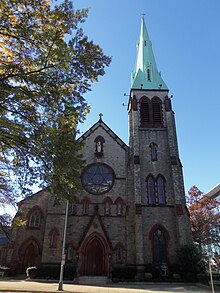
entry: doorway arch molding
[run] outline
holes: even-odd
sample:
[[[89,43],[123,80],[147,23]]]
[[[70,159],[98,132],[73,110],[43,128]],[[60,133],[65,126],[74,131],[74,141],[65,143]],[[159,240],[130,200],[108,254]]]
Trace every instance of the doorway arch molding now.
[[[80,275],[103,275],[107,276],[109,272],[111,254],[112,250],[106,238],[98,232],[93,232],[93,233],[86,237],[83,241],[78,250],[78,258],[79,256],[78,265],[78,270]]]

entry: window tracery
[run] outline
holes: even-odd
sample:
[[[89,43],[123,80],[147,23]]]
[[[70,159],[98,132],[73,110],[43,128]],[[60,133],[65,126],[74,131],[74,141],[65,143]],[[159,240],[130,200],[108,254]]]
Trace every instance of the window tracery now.
[[[147,186],[147,190],[148,204],[151,205],[162,205],[166,204],[165,182],[165,178],[161,175],[159,174],[155,180],[155,178],[154,176],[150,174],[147,178],[146,180]]]

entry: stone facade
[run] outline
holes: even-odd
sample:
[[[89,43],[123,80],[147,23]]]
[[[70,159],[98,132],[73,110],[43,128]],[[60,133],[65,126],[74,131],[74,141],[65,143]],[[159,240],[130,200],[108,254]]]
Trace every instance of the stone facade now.
[[[129,147],[100,119],[79,139],[83,143],[82,154],[86,162],[86,166],[82,173],[82,191],[73,195],[73,201],[69,203],[66,239],[66,261],[75,266],[78,275],[110,275],[112,269],[119,267],[132,267],[137,269],[137,278],[143,276],[144,269],[147,263],[152,263],[159,268],[163,265],[168,265],[177,262],[177,250],[180,246],[191,242],[191,229],[185,202],[185,196],[181,162],[179,157],[174,114],[166,86],[161,83],[158,89],[153,88],[158,80],[164,82],[157,71],[155,60],[148,64],[153,64],[155,68],[150,67],[144,74],[137,68],[137,76],[132,84],[138,85],[139,81],[147,76],[148,80],[138,88],[132,88],[130,93],[128,109],[129,125]],[[28,266],[37,265],[59,265],[61,260],[63,234],[65,218],[66,203],[58,203],[54,197],[44,190],[20,202],[18,216],[27,221],[26,225],[19,227],[13,226],[7,262],[16,264],[19,271],[24,271]],[[148,39],[144,22],[141,38],[144,47],[141,52],[145,52]],[[154,73],[155,79],[151,85],[151,69]],[[138,58],[140,67],[143,58]],[[153,58],[151,53],[149,58]]]

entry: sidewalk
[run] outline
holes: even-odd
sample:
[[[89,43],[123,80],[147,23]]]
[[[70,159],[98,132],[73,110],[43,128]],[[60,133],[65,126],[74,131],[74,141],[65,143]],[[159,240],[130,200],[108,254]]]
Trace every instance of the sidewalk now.
[[[99,286],[80,285],[74,284],[68,284],[64,283],[63,288],[64,292],[79,293],[141,293],[145,293],[150,292],[157,293],[161,292],[166,293],[173,293],[171,292],[180,293],[184,292],[191,293],[206,293],[211,292],[211,288],[204,287],[191,284],[187,284],[159,283],[128,283],[114,284]],[[57,292],[58,286],[58,282],[46,282],[42,280],[34,281],[16,280],[4,278],[0,278],[0,292]]]

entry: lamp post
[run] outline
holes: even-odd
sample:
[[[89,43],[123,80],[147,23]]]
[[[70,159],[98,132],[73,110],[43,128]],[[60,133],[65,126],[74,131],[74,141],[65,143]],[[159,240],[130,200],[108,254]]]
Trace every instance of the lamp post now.
[[[67,225],[68,213],[68,208],[69,202],[67,199],[66,204],[65,221],[64,226],[63,241],[62,252],[61,263],[60,274],[60,278],[57,291],[63,291],[63,277],[65,261],[65,252],[66,236]]]

